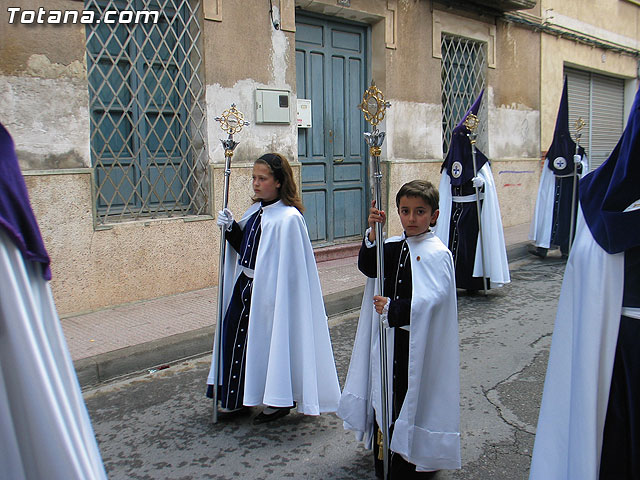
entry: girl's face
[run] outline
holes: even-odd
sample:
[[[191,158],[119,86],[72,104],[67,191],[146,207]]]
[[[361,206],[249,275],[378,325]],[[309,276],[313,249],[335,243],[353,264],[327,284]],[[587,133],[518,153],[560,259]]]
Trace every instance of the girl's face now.
[[[279,189],[281,185],[274,177],[269,167],[263,163],[255,163],[253,167],[252,183],[255,196],[258,199],[267,202],[277,199],[279,196]]]
[[[430,225],[435,224],[439,214],[439,210],[432,212],[431,206],[426,203],[421,197],[408,196],[404,196],[399,199],[398,211],[402,225],[407,237],[419,235],[429,230]]]

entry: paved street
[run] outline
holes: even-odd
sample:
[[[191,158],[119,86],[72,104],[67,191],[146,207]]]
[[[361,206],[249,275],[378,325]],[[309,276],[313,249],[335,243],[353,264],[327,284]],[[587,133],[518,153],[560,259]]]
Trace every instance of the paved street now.
[[[173,365],[169,368],[86,390],[85,397],[110,479],[280,479],[284,478],[335,479],[374,479],[371,454],[356,443],[351,433],[345,432],[339,419],[333,415],[309,417],[293,413],[275,425],[253,426],[249,417],[229,423],[211,424],[211,402],[203,396],[210,358],[203,357]],[[439,472],[437,479],[485,479],[510,480],[527,478],[530,458],[560,285],[565,264],[558,258],[530,258],[511,264],[512,283],[501,289],[492,290],[487,298],[479,295],[469,297],[460,291],[459,304],[461,360],[461,417],[463,470]],[[356,314],[331,318],[331,333],[341,384],[346,376],[356,324]]]

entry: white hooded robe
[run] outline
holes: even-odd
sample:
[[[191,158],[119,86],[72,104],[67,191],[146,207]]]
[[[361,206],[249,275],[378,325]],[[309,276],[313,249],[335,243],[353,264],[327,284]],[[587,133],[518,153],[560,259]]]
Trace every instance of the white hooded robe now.
[[[564,480],[569,479],[594,480],[598,478],[604,428],[621,314],[624,280],[624,253],[608,254],[594,239],[582,215],[582,210],[578,209],[578,222],[576,234],[562,284],[537,429],[529,480]]]
[[[56,310],[49,284],[44,280],[40,263],[28,261],[1,228],[0,230],[0,477],[8,480],[39,479],[62,480],[99,480],[107,478],[73,364]]]

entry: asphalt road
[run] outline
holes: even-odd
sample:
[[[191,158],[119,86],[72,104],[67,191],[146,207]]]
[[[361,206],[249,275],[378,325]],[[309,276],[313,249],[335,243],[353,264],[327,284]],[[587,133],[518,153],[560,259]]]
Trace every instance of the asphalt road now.
[[[149,372],[86,390],[84,394],[107,471],[110,479],[344,479],[374,479],[371,453],[356,442],[352,434],[343,430],[341,421],[333,414],[311,417],[293,412],[278,423],[254,426],[250,417],[215,425],[211,423],[211,402],[204,394],[210,356],[177,363],[164,370]],[[565,264],[558,258],[526,259],[511,265],[512,283],[483,295],[468,296],[460,290],[458,297],[461,358],[461,422],[463,466],[460,471],[440,471],[436,479],[514,480],[527,478],[555,313]],[[340,382],[346,376],[357,320],[357,312],[331,318],[331,333]]]

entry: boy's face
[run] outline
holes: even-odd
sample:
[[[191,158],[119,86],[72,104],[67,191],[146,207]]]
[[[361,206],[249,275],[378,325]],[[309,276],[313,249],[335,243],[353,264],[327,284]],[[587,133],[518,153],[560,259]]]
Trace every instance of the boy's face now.
[[[431,207],[420,197],[404,196],[399,199],[398,211],[402,225],[407,237],[418,235],[427,232],[431,224],[434,226],[439,214],[439,210],[432,211]]]

